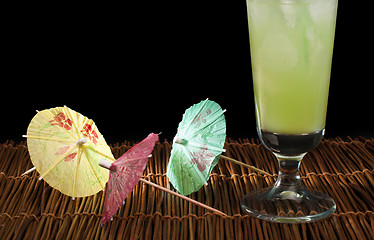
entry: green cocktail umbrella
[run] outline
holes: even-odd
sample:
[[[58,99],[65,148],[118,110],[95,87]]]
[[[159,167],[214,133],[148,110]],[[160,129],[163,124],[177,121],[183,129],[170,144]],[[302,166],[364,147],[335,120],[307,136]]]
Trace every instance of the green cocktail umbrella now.
[[[226,136],[226,123],[224,113],[225,111],[216,103],[207,99],[206,100],[194,105],[185,111],[183,118],[178,127],[178,130],[173,142],[173,146],[167,169],[167,176],[174,187],[183,195],[187,195],[200,189],[206,183],[213,168],[217,164],[221,154],[224,150],[223,148]]]
[[[177,133],[173,141],[173,146],[167,169],[167,176],[174,187],[179,192],[184,195],[188,195],[193,192],[198,191],[208,180],[211,172],[221,157],[232,162],[269,176],[273,176],[264,171],[249,165],[223,155],[221,156],[222,152],[225,152],[224,146],[226,135],[226,123],[224,113],[225,111],[215,101],[206,100],[194,105],[185,111],[183,118],[178,127]]]

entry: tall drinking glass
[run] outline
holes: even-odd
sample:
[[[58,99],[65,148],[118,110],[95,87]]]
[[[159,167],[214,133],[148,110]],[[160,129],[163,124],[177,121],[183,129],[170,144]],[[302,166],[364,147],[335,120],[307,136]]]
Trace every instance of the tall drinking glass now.
[[[322,138],[324,133],[330,76],[337,7],[338,0],[247,0],[249,30],[255,102],[258,135],[264,145],[274,153],[279,163],[279,171],[278,178],[274,186],[252,192],[243,197],[241,205],[244,211],[251,215],[261,219],[277,222],[307,222],[317,220],[328,216],[334,212],[336,208],[334,200],[325,194],[306,189],[302,183],[299,171],[300,162],[306,153],[317,146]]]

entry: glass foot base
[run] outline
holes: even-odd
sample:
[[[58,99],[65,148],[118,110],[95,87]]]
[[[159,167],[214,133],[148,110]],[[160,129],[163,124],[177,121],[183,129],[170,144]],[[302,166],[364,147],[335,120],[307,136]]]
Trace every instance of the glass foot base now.
[[[319,220],[329,216],[335,211],[336,205],[333,199],[325,194],[306,189],[303,185],[294,186],[276,186],[263,189],[252,192],[244,196],[241,201],[241,206],[245,213],[263,220],[281,223],[301,223]]]

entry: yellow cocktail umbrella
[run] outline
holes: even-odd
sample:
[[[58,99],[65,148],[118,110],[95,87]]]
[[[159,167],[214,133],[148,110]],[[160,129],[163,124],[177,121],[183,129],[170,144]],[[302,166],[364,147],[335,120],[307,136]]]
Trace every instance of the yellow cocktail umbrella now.
[[[27,143],[31,161],[40,175],[39,179],[43,179],[52,187],[71,197],[83,197],[95,194],[104,188],[109,176],[108,171],[102,169],[99,165],[100,159],[105,159],[113,162],[115,159],[112,154],[110,149],[105,140],[98,130],[94,122],[81,114],[65,106],[48,109],[38,112],[31,121],[27,130]]]

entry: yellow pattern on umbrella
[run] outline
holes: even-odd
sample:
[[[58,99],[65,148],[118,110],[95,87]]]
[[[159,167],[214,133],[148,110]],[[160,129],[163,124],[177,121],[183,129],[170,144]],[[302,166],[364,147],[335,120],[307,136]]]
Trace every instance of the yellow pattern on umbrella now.
[[[52,187],[71,197],[85,197],[96,193],[104,188],[109,176],[108,171],[103,170],[99,165],[100,159],[106,159],[111,161],[115,161],[111,151],[104,138],[98,130],[94,122],[81,114],[67,107],[57,107],[37,112],[31,122],[27,131],[27,143],[32,163],[40,174],[40,179],[42,178]]]

